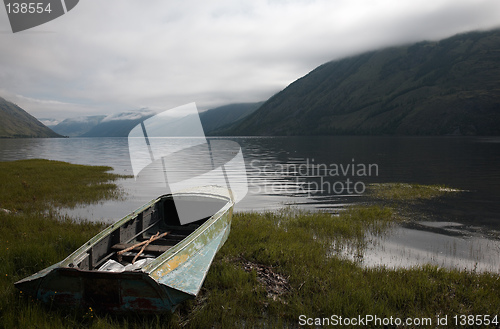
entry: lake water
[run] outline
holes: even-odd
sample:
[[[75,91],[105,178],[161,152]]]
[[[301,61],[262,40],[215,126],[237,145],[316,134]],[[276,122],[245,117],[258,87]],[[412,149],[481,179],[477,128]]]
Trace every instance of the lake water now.
[[[415,222],[409,226],[399,226],[383,238],[371,238],[361,263],[367,266],[384,264],[390,266],[408,266],[429,262],[441,266],[500,271],[500,138],[420,137],[240,137],[231,139],[241,146],[246,165],[249,192],[235,209],[241,211],[254,211],[272,210],[288,205],[309,209],[336,212],[349,204],[367,201],[363,192],[369,183],[402,182],[429,184],[442,184],[465,191],[427,203],[424,218],[415,218]],[[67,139],[0,139],[0,161],[34,158],[41,158],[65,161],[72,163],[110,166],[119,174],[133,175],[127,138],[71,138]],[[125,201],[108,201],[70,211],[73,216],[110,222],[120,218],[165,191],[162,168],[157,164],[153,164],[137,177],[118,181],[128,196]],[[195,158],[185,162],[186,171],[197,166]]]

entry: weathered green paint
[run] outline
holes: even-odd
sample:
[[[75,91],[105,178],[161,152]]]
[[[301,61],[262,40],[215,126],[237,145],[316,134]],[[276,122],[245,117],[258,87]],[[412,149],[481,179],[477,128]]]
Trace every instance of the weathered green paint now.
[[[225,229],[216,237],[206,244],[198,253],[191,256],[188,260],[166,275],[160,277],[156,280],[160,283],[188,294],[195,296],[197,295],[210,267],[219,245],[223,243],[223,239],[225,235]]]
[[[206,222],[197,230],[173,248],[157,258],[155,261],[143,269],[147,272],[156,280],[166,275],[188,260],[202,250],[207,244],[218,236],[221,232],[225,232],[226,228],[229,230],[231,216],[232,214],[232,206],[228,209],[225,207]],[[225,241],[220,240],[223,244]]]

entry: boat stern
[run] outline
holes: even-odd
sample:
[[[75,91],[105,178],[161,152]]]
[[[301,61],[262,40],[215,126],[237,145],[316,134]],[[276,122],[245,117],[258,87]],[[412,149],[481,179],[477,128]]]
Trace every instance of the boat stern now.
[[[140,271],[115,273],[111,272],[82,271],[77,269],[67,268],[57,268],[41,279],[37,286],[36,298],[48,304],[64,308],[86,308],[91,307],[95,310],[116,313],[134,312],[139,313],[162,313],[172,311],[179,302],[193,297],[179,291],[167,291],[160,285],[146,274]]]

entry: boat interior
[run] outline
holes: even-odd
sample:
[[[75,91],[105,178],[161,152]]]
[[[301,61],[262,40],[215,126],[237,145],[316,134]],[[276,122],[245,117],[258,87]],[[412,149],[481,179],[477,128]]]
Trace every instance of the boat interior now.
[[[133,265],[142,266],[146,264],[144,260],[152,260],[167,251],[194,232],[218,211],[227,204],[227,200],[200,196],[187,195],[180,198],[176,197],[175,202],[171,195],[160,197],[157,202],[132,216],[129,220],[111,230],[92,246],[80,254],[76,255],[68,266],[88,271],[105,270],[112,264],[123,268],[133,270]],[[189,224],[181,225],[176,206],[196,210],[190,212],[193,217],[188,220]]]

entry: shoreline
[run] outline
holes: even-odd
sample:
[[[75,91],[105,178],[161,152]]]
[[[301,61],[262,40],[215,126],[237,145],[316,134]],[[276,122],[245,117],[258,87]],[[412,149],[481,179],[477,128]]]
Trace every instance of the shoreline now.
[[[433,265],[457,270],[474,269],[481,271],[500,272],[500,232],[488,234],[465,223],[443,222],[434,216],[419,212],[419,207],[425,202],[445,196],[452,196],[463,191],[439,185],[434,186],[400,183],[369,184],[367,194],[359,197],[370,200],[361,201],[359,205],[367,205],[380,204],[397,209],[405,220],[401,223],[396,223],[394,227],[388,230],[384,236],[367,236],[367,245],[366,254],[362,259],[347,250],[342,255],[347,259],[355,261],[363,266],[374,267],[385,266],[389,268],[409,268],[417,266]],[[148,201],[141,202],[136,199],[132,200],[128,198],[120,201],[108,200],[98,204],[88,205],[71,209],[64,209],[61,214],[79,218],[93,217],[95,222],[112,223]],[[311,207],[303,208],[299,205],[277,205],[269,208],[256,210],[250,209],[236,210],[236,213],[254,213],[279,212],[288,207],[314,212],[322,212]],[[333,213],[337,213],[353,205],[347,203],[342,207],[337,207]],[[495,248],[495,252],[490,252],[484,247],[489,245]],[[456,249],[462,249],[466,248],[469,253],[463,251],[457,255]],[[122,179],[115,182],[119,185]],[[119,186],[124,190],[125,186]]]

